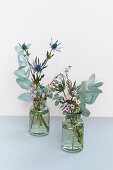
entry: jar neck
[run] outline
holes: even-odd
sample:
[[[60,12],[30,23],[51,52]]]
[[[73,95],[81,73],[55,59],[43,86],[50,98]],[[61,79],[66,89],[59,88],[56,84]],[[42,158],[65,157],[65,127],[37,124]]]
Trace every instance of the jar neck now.
[[[71,123],[76,122],[78,122],[81,118],[81,113],[75,113],[69,114],[67,113],[65,117],[65,121],[66,120]]]
[[[33,101],[33,108],[37,110],[38,111],[39,111],[46,107],[46,100],[42,100],[38,101]]]

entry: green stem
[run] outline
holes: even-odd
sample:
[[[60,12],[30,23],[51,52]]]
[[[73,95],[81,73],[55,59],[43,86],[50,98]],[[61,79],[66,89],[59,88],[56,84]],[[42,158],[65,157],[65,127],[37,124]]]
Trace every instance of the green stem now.
[[[42,116],[41,114],[40,117],[47,130],[48,132],[49,130],[49,125],[48,127]]]
[[[73,135],[72,146],[72,150],[73,152],[75,138],[75,132],[76,128],[74,127]]]
[[[32,120],[31,124],[30,129],[31,130],[34,122],[35,114],[33,114]]]
[[[63,90],[64,97],[66,97],[65,91]]]
[[[42,126],[42,122],[40,116],[41,115],[37,115],[37,119],[39,122],[39,127]]]

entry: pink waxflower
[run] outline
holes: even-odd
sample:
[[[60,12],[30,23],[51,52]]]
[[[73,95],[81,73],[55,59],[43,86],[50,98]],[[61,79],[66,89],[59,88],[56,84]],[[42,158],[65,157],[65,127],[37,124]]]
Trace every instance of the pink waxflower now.
[[[66,106],[65,111],[67,111],[68,113],[69,110],[68,106],[67,108]]]
[[[44,92],[43,94],[42,92],[42,98],[46,97],[45,96]]]
[[[68,100],[71,100],[72,98],[71,94],[70,96],[69,94]]]
[[[31,95],[32,98],[36,98],[36,95],[34,94]]]
[[[40,100],[40,96],[37,96],[36,100]]]
[[[76,101],[76,97],[74,97],[73,96],[72,101]]]
[[[35,89],[34,94],[37,94],[37,91]]]
[[[32,87],[30,87],[30,91],[33,91],[35,89]]]
[[[69,108],[72,106],[69,104],[66,106]]]
[[[75,109],[75,105],[71,104],[71,109]]]
[[[78,101],[77,99],[76,102],[79,106],[80,102],[79,99]]]
[[[67,101],[67,98],[65,96],[64,101]]]

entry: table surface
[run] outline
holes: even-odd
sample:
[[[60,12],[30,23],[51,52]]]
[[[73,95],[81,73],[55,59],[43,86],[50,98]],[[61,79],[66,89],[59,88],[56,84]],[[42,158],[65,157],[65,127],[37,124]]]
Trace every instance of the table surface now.
[[[85,128],[84,137],[84,148],[82,152],[76,153],[69,153],[61,151],[62,123],[63,117],[51,117],[51,123],[50,134],[46,136],[42,137],[38,137],[32,136],[28,133],[28,117],[16,117],[10,116],[12,117],[0,117],[0,170],[113,170],[113,118],[85,118],[84,121]]]

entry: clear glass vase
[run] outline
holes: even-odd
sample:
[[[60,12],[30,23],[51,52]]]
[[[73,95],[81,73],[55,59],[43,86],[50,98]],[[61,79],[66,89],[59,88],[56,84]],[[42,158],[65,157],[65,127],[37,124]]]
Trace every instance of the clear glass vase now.
[[[65,118],[65,120],[63,120],[62,125],[62,148],[64,151],[71,152],[80,152],[83,148],[83,141],[84,125],[82,118],[81,120],[81,116],[82,115],[74,113],[76,114],[67,114]]]
[[[29,131],[31,135],[38,136],[44,136],[48,134],[49,133],[49,129],[50,117],[49,110],[46,104],[46,101],[33,101],[33,104],[30,110],[29,117]]]

